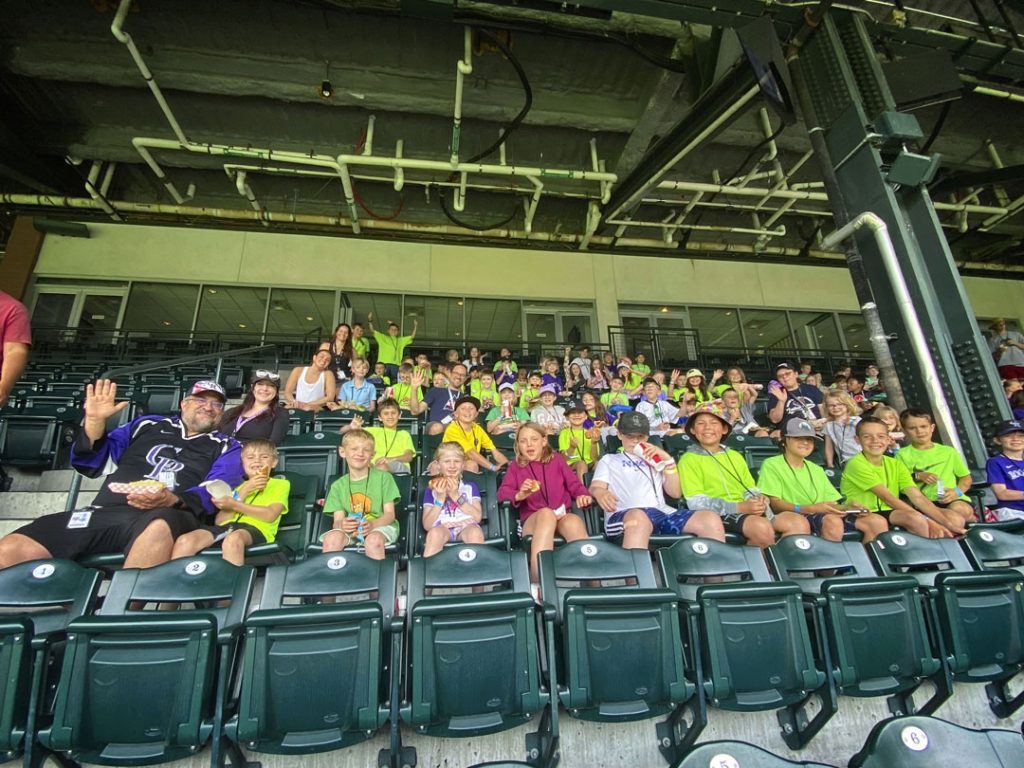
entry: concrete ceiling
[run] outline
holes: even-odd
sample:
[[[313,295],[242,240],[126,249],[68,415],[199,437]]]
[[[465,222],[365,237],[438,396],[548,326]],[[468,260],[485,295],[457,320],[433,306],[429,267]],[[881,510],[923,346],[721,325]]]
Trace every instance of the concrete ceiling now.
[[[506,42],[528,79],[533,105],[504,147],[507,165],[590,172],[592,142],[606,169],[622,178],[640,162],[652,144],[683,117],[709,80],[721,27],[741,25],[771,9],[783,41],[799,27],[802,9],[764,0],[585,2],[422,0],[351,2],[264,0],[179,1],[135,0],[124,24],[190,142],[330,156],[361,151],[372,116],[374,156],[392,156],[400,140],[405,158],[447,162],[451,154],[457,60],[462,56],[465,24],[486,28]],[[175,138],[127,49],[111,34],[117,0],[0,0],[0,192],[9,194],[6,210],[33,210],[28,195],[51,194],[48,208],[81,217],[108,215],[74,206],[94,204],[84,185],[93,162],[116,163],[105,197],[125,221],[191,223],[351,234],[353,219],[337,174],[287,163],[238,160],[256,168],[246,175],[255,202],[247,201],[223,167],[233,159],[183,151],[156,150],[152,154],[178,191],[195,184],[195,197],[178,206],[132,145],[133,137]],[[365,236],[577,248],[587,225],[588,203],[601,199],[599,183],[546,176],[529,235],[524,231],[533,184],[522,176],[470,175],[465,205],[453,224],[438,201],[443,192],[450,213],[457,176],[438,170],[406,170],[403,190],[395,191],[392,169],[352,166],[357,214]],[[694,193],[653,189],[633,215],[637,221],[682,223],[667,241],[655,227],[602,227],[592,248],[673,256],[821,258],[817,238],[832,227],[828,204],[819,200],[799,201],[772,226],[785,226],[785,236],[759,237],[751,209],[759,198],[709,194],[681,218]],[[1024,94],[1024,40],[1013,27],[1024,22],[1015,5],[988,0],[927,2],[927,12],[883,0],[860,2],[883,62],[940,47],[957,51],[961,74],[1003,92]],[[916,111],[926,135],[939,125],[931,148],[943,157],[942,175],[993,171],[996,154],[1004,166],[1024,165],[1024,103],[966,90],[959,101]],[[465,78],[460,157],[463,161],[489,147],[524,104],[525,91],[513,65],[479,32],[473,34],[472,74]],[[670,171],[671,180],[736,183],[749,173],[754,189],[776,184],[764,157],[765,121],[755,104]],[[987,232],[978,231],[985,216],[940,211],[958,259],[996,264],[1024,264],[1024,229],[1012,215]],[[1024,192],[1024,184],[1009,172],[999,185],[984,181],[973,187],[978,205],[1003,208]],[[798,121],[776,136],[782,168],[791,168],[810,149],[804,127]],[[813,158],[788,181],[821,192]],[[965,190],[946,187],[935,196],[939,203],[961,203]],[[319,94],[324,79],[334,88],[330,99]],[[770,130],[779,129],[779,119],[768,115]],[[498,165],[498,151],[481,161]],[[608,10],[628,6],[645,14]],[[508,220],[490,232],[477,229]]]

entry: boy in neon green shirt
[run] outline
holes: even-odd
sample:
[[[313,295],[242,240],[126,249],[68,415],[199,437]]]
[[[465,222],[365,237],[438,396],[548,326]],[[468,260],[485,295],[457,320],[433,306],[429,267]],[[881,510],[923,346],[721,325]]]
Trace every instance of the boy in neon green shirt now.
[[[519,402],[519,406],[525,410],[530,411],[540,403],[540,388],[543,382],[542,377],[539,372],[534,372],[529,375],[527,382],[528,386],[522,391]]]
[[[919,536],[933,538],[946,538],[965,533],[963,519],[958,515],[938,508],[920,492],[905,464],[885,454],[890,442],[888,426],[876,417],[862,417],[856,427],[856,439],[863,449],[845,464],[840,488],[848,503],[856,504],[886,517],[890,525],[898,525]],[[909,499],[910,504],[900,498],[901,493]]]
[[[255,439],[246,442],[241,453],[241,460],[247,479],[233,490],[231,495],[214,496],[213,501],[218,510],[214,526],[205,526],[180,536],[174,541],[171,559],[191,556],[219,542],[224,560],[240,566],[244,564],[245,548],[252,545],[273,542],[282,516],[287,513],[290,485],[288,479],[268,477],[279,461],[276,445],[267,440]],[[224,483],[220,484],[225,491],[228,486]]]
[[[568,427],[563,428],[558,434],[558,449],[582,483],[585,475],[598,459],[600,432],[599,428],[586,429],[584,425],[587,418],[586,409],[580,400],[573,399],[565,407],[565,416],[569,423]]]
[[[950,446],[934,443],[935,424],[931,413],[920,409],[908,408],[900,415],[901,423],[912,444],[897,451],[896,458],[907,466],[918,487],[927,498],[941,508],[960,515],[965,523],[977,521],[974,508],[966,499],[965,495],[972,485],[971,475],[961,455]]]
[[[389,322],[387,328],[387,334],[381,333],[374,328],[372,317],[373,313],[369,312],[367,318],[370,329],[378,347],[377,361],[385,364],[389,375],[393,379],[397,376],[398,367],[402,361],[405,348],[414,341],[419,321],[414,320],[412,333],[408,336],[399,336],[399,326],[393,322]]]
[[[731,425],[712,411],[701,411],[687,420],[685,430],[698,444],[688,448],[678,462],[680,481],[688,509],[711,509],[721,516],[725,531],[742,535],[749,545],[764,548],[774,543],[775,537],[768,500],[756,487],[742,454],[722,446],[721,441],[731,433]]]
[[[409,474],[411,470],[411,462],[416,454],[411,434],[407,431],[397,429],[401,411],[398,402],[393,399],[385,399],[380,402],[377,413],[382,426],[370,426],[365,429],[375,440],[375,450],[372,461],[375,468],[395,474]]]
[[[364,335],[364,329],[361,323],[355,322],[352,326],[352,337],[351,341],[353,350],[357,358],[369,359],[370,342]]]
[[[500,404],[492,407],[486,416],[487,424],[487,431],[491,434],[499,434],[518,430],[519,426],[529,420],[529,413],[524,409],[516,405],[516,397],[515,384],[508,382],[503,382],[499,387]]]
[[[470,384],[470,394],[481,402],[481,408],[485,413],[489,413],[492,408],[500,405],[501,401],[498,390],[495,384],[494,373],[484,370],[479,373],[478,378],[471,379]]]
[[[398,370],[397,377],[399,381],[391,389],[390,397],[397,401],[401,409],[409,412],[412,393],[411,379],[413,366],[404,362]],[[418,398],[422,399],[422,389],[418,393]]]
[[[331,484],[322,512],[332,518],[332,528],[321,536],[324,553],[339,551],[354,543],[364,545],[366,557],[383,561],[386,546],[395,542],[399,534],[399,524],[395,516],[395,503],[401,496],[392,474],[370,466],[375,450],[375,439],[363,429],[352,429],[343,436],[338,454],[346,461],[349,472]]]
[[[605,409],[615,405],[629,407],[629,396],[624,390],[624,379],[618,375],[614,375],[610,382],[610,391],[601,395],[600,400]]]

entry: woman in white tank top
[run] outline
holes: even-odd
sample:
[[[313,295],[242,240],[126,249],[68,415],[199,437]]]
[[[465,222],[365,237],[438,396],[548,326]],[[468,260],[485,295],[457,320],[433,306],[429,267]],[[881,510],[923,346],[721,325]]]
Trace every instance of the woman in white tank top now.
[[[325,405],[336,402],[337,388],[335,377],[329,370],[331,362],[330,350],[321,348],[314,353],[311,365],[293,368],[284,390],[284,397],[287,408],[311,411],[316,411]]]

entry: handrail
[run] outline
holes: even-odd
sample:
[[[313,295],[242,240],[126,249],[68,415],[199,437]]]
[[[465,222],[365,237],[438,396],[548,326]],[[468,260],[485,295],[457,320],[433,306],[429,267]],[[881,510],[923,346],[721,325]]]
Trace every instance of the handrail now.
[[[199,362],[210,359],[218,359],[216,377],[219,381],[223,361],[225,358],[236,357],[266,350],[276,349],[276,344],[266,344],[223,352],[214,352],[196,356],[190,355],[154,362],[120,368],[108,369],[101,374],[101,378],[110,378],[162,369]]]

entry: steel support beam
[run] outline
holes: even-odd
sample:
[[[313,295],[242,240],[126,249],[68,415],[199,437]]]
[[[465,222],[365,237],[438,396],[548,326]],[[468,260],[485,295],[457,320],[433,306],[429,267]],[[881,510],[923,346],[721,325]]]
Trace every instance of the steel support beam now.
[[[970,467],[982,468],[988,456],[987,440],[996,421],[1011,415],[986,343],[981,334],[924,181],[897,183],[888,177],[895,157],[907,157],[904,143],[876,128],[880,115],[893,111],[893,103],[862,20],[854,14],[833,13],[805,47],[797,63],[802,76],[795,78],[820,123],[807,129],[823,133],[826,151],[817,157],[825,173],[834,174],[839,198],[831,202],[851,218],[870,211],[884,222],[896,258],[865,228],[854,235],[868,281],[885,328],[893,335],[890,346],[908,404],[927,407],[936,415],[943,442],[961,446]],[[900,307],[906,307],[908,297],[917,317],[908,321]]]

